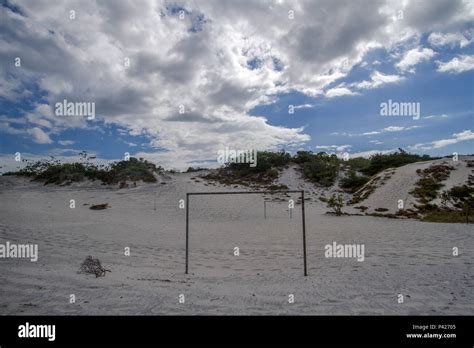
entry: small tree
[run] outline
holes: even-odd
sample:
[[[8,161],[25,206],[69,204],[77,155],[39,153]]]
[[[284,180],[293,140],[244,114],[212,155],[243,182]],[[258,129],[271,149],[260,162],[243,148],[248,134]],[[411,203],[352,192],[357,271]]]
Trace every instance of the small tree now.
[[[337,197],[335,193],[327,200],[327,207],[333,210],[333,211],[337,216],[341,216],[342,214],[342,210],[341,210],[344,205],[343,198],[344,197],[340,194],[337,195]]]

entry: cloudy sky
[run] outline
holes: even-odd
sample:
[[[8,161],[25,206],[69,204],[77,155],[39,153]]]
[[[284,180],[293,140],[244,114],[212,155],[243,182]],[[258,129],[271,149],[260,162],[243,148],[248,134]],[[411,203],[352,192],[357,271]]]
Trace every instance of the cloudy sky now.
[[[272,1],[263,0],[135,1],[80,0],[74,1],[0,0],[0,157],[5,165],[18,151],[26,158],[55,156],[66,159],[84,149],[102,159],[121,159],[125,152],[148,158],[170,169],[213,164],[220,149],[312,150],[356,155],[390,151],[400,147],[412,152],[434,155],[473,153],[474,137],[473,107],[474,93],[474,0],[394,1],[390,0]],[[65,100],[74,103],[94,103],[95,118],[57,115],[55,105]],[[398,103],[419,103],[421,117],[381,115],[381,104],[390,101]]]

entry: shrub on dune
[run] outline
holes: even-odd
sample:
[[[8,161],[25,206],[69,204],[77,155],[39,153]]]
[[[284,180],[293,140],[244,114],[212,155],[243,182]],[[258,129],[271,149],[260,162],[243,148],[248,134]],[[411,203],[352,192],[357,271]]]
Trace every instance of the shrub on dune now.
[[[344,213],[342,213],[342,208],[344,205],[343,197],[339,194],[340,195],[333,194],[327,201],[327,207],[330,208],[335,215],[340,216]]]
[[[350,193],[353,193],[357,191],[365,185],[369,180],[370,179],[366,176],[361,176],[357,175],[355,171],[350,171],[348,176],[342,179],[339,185],[341,188]]]
[[[328,187],[333,185],[337,177],[339,170],[339,165],[337,160],[331,159],[333,160],[320,157],[317,157],[306,163],[305,162],[303,168],[303,172],[306,178],[313,182],[322,186]]]
[[[426,161],[435,159],[427,155],[420,156],[415,154],[411,154],[399,148],[399,152],[388,154],[376,154],[370,157],[370,163],[368,167],[362,169],[361,171],[365,174],[370,176],[378,173],[386,169],[399,167],[408,164],[422,161]]]
[[[128,160],[118,161],[107,167],[95,165],[89,162],[61,163],[57,160],[52,159],[48,161],[46,160],[38,161],[29,165],[17,172],[7,173],[7,175],[13,175],[31,177],[35,180],[44,181],[45,184],[68,184],[82,181],[86,178],[92,180],[100,180],[107,184],[116,184],[128,180],[133,181],[156,182],[156,178],[152,175],[153,171],[160,171],[162,168],[142,159],[137,159],[132,157]]]

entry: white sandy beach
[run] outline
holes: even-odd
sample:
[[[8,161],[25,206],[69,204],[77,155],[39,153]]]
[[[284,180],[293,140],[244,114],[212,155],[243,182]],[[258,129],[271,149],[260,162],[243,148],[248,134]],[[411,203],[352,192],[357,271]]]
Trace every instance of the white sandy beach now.
[[[137,188],[121,189],[102,186],[97,183],[83,183],[64,187],[48,186],[16,177],[0,177],[0,243],[38,243],[39,257],[37,262],[21,259],[0,259],[0,314],[15,315],[94,315],[269,314],[321,315],[426,314],[474,314],[473,225],[433,223],[363,216],[336,217],[325,214],[327,207],[318,200],[319,194],[309,184],[298,181],[297,176],[291,168],[284,172],[280,180],[287,183],[290,189],[305,189],[309,199],[306,203],[308,277],[303,276],[301,205],[297,204],[291,220],[285,203],[268,203],[267,220],[263,216],[263,195],[192,196],[190,214],[190,273],[185,276],[185,209],[179,209],[179,199],[185,199],[186,192],[245,189],[205,185],[204,181],[195,182],[196,173],[174,174],[162,184],[140,184]],[[363,262],[352,259],[324,258],[324,246],[333,242],[365,244],[365,258]],[[81,264],[88,255],[98,258],[111,272],[102,277],[77,273]],[[110,208],[98,211],[90,210],[88,204],[108,203]],[[452,247],[459,247],[459,257],[452,256]],[[75,294],[77,303],[69,304],[70,294]],[[130,247],[131,256],[124,256],[124,247]],[[71,199],[76,201],[75,210],[68,207]],[[288,294],[293,294],[296,302],[288,303]],[[416,170],[412,164],[398,170]],[[239,247],[241,256],[234,256],[234,247]],[[185,303],[179,303],[179,294],[185,294]],[[404,294],[404,303],[398,303],[398,294]],[[157,209],[153,210],[155,191]],[[379,198],[375,192],[372,201]]]

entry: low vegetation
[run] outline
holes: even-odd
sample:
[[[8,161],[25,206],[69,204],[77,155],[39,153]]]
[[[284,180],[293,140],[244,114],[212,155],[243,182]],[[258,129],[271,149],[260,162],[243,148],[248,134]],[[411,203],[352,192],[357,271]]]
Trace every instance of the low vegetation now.
[[[374,177],[367,182],[362,188],[355,192],[351,199],[348,203],[350,205],[358,204],[368,198],[375,190],[377,186],[376,187],[377,182],[381,179],[378,177]]]
[[[261,151],[257,153],[257,165],[253,168],[247,163],[228,163],[216,171],[203,177],[208,180],[214,180],[226,185],[262,186],[267,187],[277,179],[281,170],[291,164],[297,165],[303,177],[316,185],[323,187],[332,187],[340,177],[338,185],[346,192],[355,193],[365,186],[374,175],[388,168],[395,168],[410,163],[434,159],[427,156],[421,156],[407,153],[400,148],[399,152],[388,154],[376,154],[368,158],[357,157],[346,160],[340,158],[335,154],[329,154],[325,152],[314,153],[310,151],[299,151],[293,156],[284,151],[274,152]],[[353,203],[358,202],[368,197],[375,187],[370,190],[364,190],[363,194],[356,197]]]
[[[426,161],[436,159],[426,155],[421,156],[414,154],[408,153],[402,149],[399,149],[399,151],[394,153],[388,154],[376,154],[370,157],[370,163],[365,168],[361,168],[360,171],[365,174],[371,176],[383,171],[384,170],[390,168],[394,168],[402,166],[408,164],[422,161]]]
[[[387,155],[379,154],[374,155],[370,158],[352,158],[345,161],[334,154],[328,154],[324,152],[314,153],[307,151],[299,151],[293,156],[284,151],[275,152],[263,151],[258,152],[256,166],[251,166],[247,163],[228,163],[218,170],[202,177],[209,180],[214,180],[229,185],[260,186],[270,187],[278,177],[281,170],[291,164],[297,164],[304,178],[322,187],[329,187],[334,185],[340,176],[339,186],[348,193],[354,193],[359,190],[370,180],[370,176],[390,167],[395,167],[422,160],[428,160],[430,157],[409,154],[402,150],[396,153]],[[81,160],[75,163],[62,163],[54,159],[35,162],[16,172],[3,174],[29,177],[47,184],[53,184],[66,185],[86,179],[99,180],[106,184],[120,184],[127,188],[126,181],[133,181],[156,182],[152,172],[162,170],[151,163],[142,159],[131,158],[127,160],[116,162],[108,166],[94,164],[90,162],[85,151]],[[198,172],[205,169],[189,167],[187,172]]]
[[[138,159],[134,158],[113,163],[109,166],[101,165],[96,165],[90,162],[86,156],[81,162],[71,163],[63,163],[53,158],[49,160],[44,160],[29,164],[24,168],[16,172],[5,173],[4,175],[13,175],[29,177],[35,180],[43,182],[46,184],[68,185],[74,182],[79,182],[85,179],[95,180],[99,180],[106,184],[113,184],[122,183],[128,180],[132,181],[157,182],[152,172],[162,170],[158,167],[142,158]]]
[[[423,221],[435,222],[458,223],[468,223],[473,222],[474,200],[474,187],[467,185],[455,186],[450,189],[438,192],[444,186],[443,181],[447,179],[450,173],[454,168],[448,165],[442,164],[438,165],[434,165],[426,169],[416,171],[421,178],[415,185],[415,189],[411,193],[418,198],[420,205],[416,205],[417,213],[420,214]],[[431,202],[438,197],[441,202],[441,207]]]
[[[252,186],[261,185],[269,187],[273,185],[274,180],[278,178],[278,171],[280,170],[289,164],[291,160],[291,155],[283,151],[278,152],[257,152],[257,165],[253,167],[246,163],[228,163],[218,170],[202,177],[208,180],[214,180],[227,185],[237,185]]]
[[[312,182],[321,186],[325,187],[329,187],[334,184],[339,172],[340,164],[339,159],[334,155],[329,156],[323,153],[322,154],[318,154],[311,160],[303,164],[303,172],[304,176]]]
[[[350,158],[347,162],[347,165],[352,171],[361,172],[370,167],[371,163],[371,159],[362,157],[358,157],[354,158]]]
[[[347,176],[340,181],[339,186],[347,192],[352,193],[354,193],[363,187],[370,179],[369,177],[362,175],[358,175],[355,170],[351,170]]]
[[[332,214],[333,212],[336,216],[340,216],[343,215],[342,210],[343,205],[344,207],[344,202],[343,198],[341,194],[335,195],[337,194],[333,194],[327,201],[327,208],[332,209]]]
[[[324,152],[320,152],[315,154],[309,151],[300,151],[293,157],[292,162],[298,164],[302,169],[302,173],[305,178],[314,183],[321,186],[326,187],[332,186],[335,182],[338,176],[342,161],[334,154],[330,155]]]
[[[431,157],[410,154],[399,148],[399,151],[391,154],[376,154],[368,158],[351,158],[345,161],[335,155],[322,152],[299,151],[293,156],[284,151],[274,152],[262,151],[257,153],[256,166],[251,166],[247,163],[228,163],[219,169],[200,177],[236,187],[242,185],[257,188],[263,187],[270,190],[288,190],[287,186],[277,182],[280,171],[294,164],[304,178],[321,187],[331,187],[337,182],[340,188],[353,195],[347,204],[353,205],[367,199],[372,192],[394,174],[393,168],[420,161],[434,160]],[[386,208],[378,208],[368,215],[391,217],[415,218],[435,222],[474,222],[474,176],[470,174],[467,184],[439,192],[444,186],[443,181],[447,179],[454,167],[444,163],[431,166],[423,170],[419,169],[417,173],[420,177],[411,193],[419,202],[413,209],[401,209],[393,214],[388,214]],[[63,163],[53,158],[31,163],[19,171],[2,174],[27,177],[48,184],[67,185],[87,179],[100,181],[104,184],[119,184],[119,188],[128,187],[127,181],[157,182],[153,174],[163,169],[141,158],[132,158],[107,165],[98,165],[91,163],[89,156],[84,152],[80,161],[73,163]],[[333,194],[328,198],[324,194],[318,197],[336,215],[343,215],[344,200],[342,194]],[[107,209],[109,204],[96,204],[89,208],[93,210]],[[207,169],[189,167],[187,173],[203,171]],[[366,214],[368,207],[360,205],[355,208]],[[438,197],[441,201],[441,207],[433,203]],[[474,161],[467,161],[468,168],[474,166]],[[191,178],[197,182],[197,178]]]
[[[463,222],[468,223],[473,222],[474,218],[473,216],[474,208],[474,188],[467,185],[460,186],[455,186],[448,190],[443,191],[440,195],[442,206],[431,210],[424,218],[425,221],[440,222]]]
[[[156,182],[156,178],[154,177],[152,173],[161,170],[161,168],[157,168],[153,163],[147,161],[142,158],[138,159],[134,158],[130,158],[129,160],[125,160],[114,163],[108,170],[104,170],[99,178],[106,183],[112,184],[127,180],[134,181],[152,182]]]
[[[418,169],[417,174],[422,178],[415,183],[415,189],[409,192],[415,196],[422,205],[428,206],[429,202],[433,200],[438,197],[438,192],[444,185],[442,182],[448,178],[450,173],[454,169],[452,166],[441,164],[431,166],[423,170]]]
[[[190,167],[185,171],[188,173],[198,172],[207,170],[208,169],[197,167]]]
[[[391,154],[375,154],[368,158],[357,157],[344,160],[333,154],[329,155],[323,152],[315,154],[307,151],[300,151],[293,157],[292,162],[302,165],[304,176],[311,181],[324,187],[332,186],[342,170],[347,174],[339,181],[339,186],[349,193],[353,193],[361,189],[364,185],[368,183],[371,177],[389,168],[396,168],[411,163],[435,159],[426,155],[422,156],[405,152],[402,148],[399,151]]]

